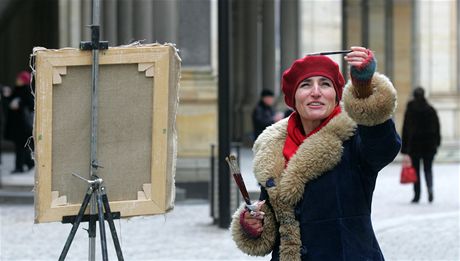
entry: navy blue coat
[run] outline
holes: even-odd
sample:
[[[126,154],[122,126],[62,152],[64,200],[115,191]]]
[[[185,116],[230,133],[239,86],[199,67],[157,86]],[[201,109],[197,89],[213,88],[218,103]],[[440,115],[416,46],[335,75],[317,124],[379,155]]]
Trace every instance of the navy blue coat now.
[[[282,120],[269,127],[259,136],[254,145],[254,173],[261,187],[261,199],[266,199],[267,203],[261,208],[265,213],[262,234],[256,238],[251,237],[242,226],[239,218],[244,208],[244,204],[234,214],[231,226],[233,238],[238,247],[247,254],[261,256],[271,254],[273,260],[321,260],[384,260],[383,255],[378,244],[372,227],[371,216],[372,197],[379,171],[393,160],[399,152],[401,142],[391,118],[396,105],[396,92],[390,81],[383,75],[376,73],[372,77],[373,94],[364,100],[354,97],[354,86],[349,82],[344,91],[343,100],[344,111],[332,119],[321,130],[304,140],[286,166],[283,155],[283,148],[286,140],[288,119]]]
[[[302,260],[384,260],[383,256],[374,234],[371,221],[371,210],[372,196],[375,186],[377,175],[380,170],[392,161],[399,151],[401,143],[392,120],[388,120],[384,123],[373,127],[358,126],[356,135],[343,143],[344,148],[341,160],[337,166],[320,177],[306,184],[302,200],[295,206],[295,215],[300,225],[300,229],[302,245],[301,250]],[[279,260],[279,247],[277,242],[272,253],[272,260]],[[261,200],[269,200],[266,190],[262,188]]]

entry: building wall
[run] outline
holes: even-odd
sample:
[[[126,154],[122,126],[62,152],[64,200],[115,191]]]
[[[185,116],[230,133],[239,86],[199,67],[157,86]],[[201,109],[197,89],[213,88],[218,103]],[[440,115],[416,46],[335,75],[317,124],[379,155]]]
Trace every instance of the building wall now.
[[[395,119],[397,130],[402,131],[402,125],[405,109],[405,104],[412,92],[413,85],[412,68],[413,70],[412,61],[413,57],[412,48],[412,37],[411,30],[413,29],[412,16],[413,7],[410,1],[395,1],[393,8],[394,27],[393,38],[393,42],[392,44],[394,53],[392,80],[397,91],[398,99],[398,105],[395,114]]]
[[[443,144],[448,147],[458,146],[460,138],[460,92],[458,78],[458,51],[457,35],[459,30],[457,21],[457,7],[458,1],[417,1],[417,21],[419,25],[416,33],[417,39],[414,43],[419,51],[417,54],[420,58],[414,66],[417,70],[417,74],[416,85],[422,86],[426,91],[428,99],[437,110],[440,118]]]
[[[458,24],[457,9],[458,1],[395,1],[391,2],[380,0],[373,1],[363,0],[348,0],[342,14],[343,1],[300,1],[301,11],[299,33],[301,37],[300,51],[302,55],[311,52],[331,50],[338,50],[342,48],[342,26],[345,26],[345,48],[355,45],[362,45],[366,46],[374,51],[378,62],[377,70],[389,76],[393,82],[398,92],[398,105],[394,119],[400,132],[407,102],[412,98],[412,89],[420,85],[426,89],[428,99],[438,111],[442,127],[443,143],[447,147],[458,144],[460,137],[460,106],[459,85]],[[343,56],[332,57],[340,64]],[[389,7],[391,12],[390,18],[386,12]],[[368,20],[366,25],[366,15]]]
[[[341,50],[342,46],[342,20],[341,13],[342,11],[341,0],[333,0],[329,1],[300,1],[301,11],[301,16],[299,17],[301,26],[300,33],[300,57],[301,57],[309,53],[325,51],[330,51]],[[333,55],[329,57],[340,65],[341,65],[343,57],[342,55]]]
[[[177,151],[178,155],[175,182],[179,187],[184,188],[191,184],[199,186],[198,197],[207,197],[207,192],[201,188],[206,187],[209,177],[209,159],[211,152],[211,145],[217,143],[217,44],[216,18],[217,8],[216,1],[206,0],[151,1],[139,0],[101,0],[101,40],[107,40],[110,46],[126,45],[136,41],[144,43],[174,43],[182,60],[182,66],[179,90],[179,104],[176,119],[176,124],[178,136]],[[92,23],[90,0],[59,0],[59,24],[60,48],[67,47],[78,47],[81,40],[90,41],[90,30],[85,26]],[[191,197],[196,196],[196,189],[192,189],[186,193]]]
[[[56,35],[58,19],[57,0],[40,1],[26,0],[19,1],[13,0],[2,0],[0,6],[0,85],[14,86],[15,82],[16,74],[23,70],[30,70],[29,65],[29,60],[34,46],[44,46],[55,49],[58,45],[58,40]]]
[[[443,145],[457,149],[460,138],[460,91],[459,26],[458,1],[401,0],[397,1],[375,0],[330,0],[326,1],[294,0],[232,0],[231,20],[231,73],[232,123],[233,141],[249,141],[252,130],[250,115],[262,88],[273,89],[278,96],[279,109],[283,109],[283,97],[279,90],[281,73],[290,66],[295,59],[311,52],[337,50],[355,45],[365,45],[374,50],[378,61],[378,70],[391,77],[398,92],[399,104],[395,116],[397,128],[401,129],[406,104],[414,87],[420,85],[426,88],[429,100],[439,112],[442,127]],[[205,182],[209,179],[207,165],[211,145],[217,143],[217,85],[218,81],[217,60],[217,0],[205,0],[149,1],[143,0],[101,0],[101,39],[109,41],[110,46],[124,45],[140,39],[145,42],[175,42],[183,60],[179,94],[180,100],[177,118],[178,138],[178,167],[190,170],[195,164],[197,169],[178,177],[179,181],[197,180]],[[28,55],[34,46],[40,45],[49,48],[78,47],[81,40],[90,40],[90,31],[86,26],[91,24],[91,0],[63,0],[41,1],[12,1],[16,4],[7,14],[1,13],[0,22],[8,26],[0,35],[0,81],[12,81],[17,68],[27,65]],[[340,65],[342,56],[333,56]],[[28,14],[24,20],[20,14]]]

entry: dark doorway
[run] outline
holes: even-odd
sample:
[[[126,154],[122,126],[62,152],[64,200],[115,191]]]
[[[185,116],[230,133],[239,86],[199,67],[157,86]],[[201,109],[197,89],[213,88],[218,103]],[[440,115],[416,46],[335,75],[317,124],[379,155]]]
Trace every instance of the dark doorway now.
[[[29,67],[29,60],[34,47],[39,46],[51,49],[58,48],[59,44],[58,25],[58,0],[0,0],[0,88],[4,85],[13,87],[17,73],[23,70],[31,71]],[[14,148],[11,142],[6,142],[3,140],[5,119],[4,116],[3,106],[0,106],[0,156],[3,151],[10,151]]]
[[[13,86],[16,73],[22,70],[29,70],[29,58],[32,51],[33,47],[39,46],[51,49],[58,48],[58,0],[2,0],[0,7],[0,84]]]

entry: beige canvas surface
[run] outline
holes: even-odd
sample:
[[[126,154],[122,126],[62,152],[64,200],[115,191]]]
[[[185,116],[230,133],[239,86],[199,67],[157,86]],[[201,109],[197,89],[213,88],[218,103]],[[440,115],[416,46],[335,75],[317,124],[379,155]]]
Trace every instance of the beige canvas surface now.
[[[100,66],[100,72],[97,151],[99,163],[103,168],[99,169],[98,174],[104,181],[110,200],[136,200],[138,191],[142,191],[142,184],[151,183],[150,174],[152,138],[152,81],[142,72],[138,72],[135,63],[126,65],[106,65]],[[91,88],[89,84],[82,82],[82,79],[91,79],[91,66],[73,66],[67,68],[67,75],[62,76],[62,83],[53,86],[53,168],[52,191],[60,191],[60,195],[67,195],[68,203],[81,203],[87,184],[81,180],[71,175],[72,171],[84,177],[89,177],[91,102]]]

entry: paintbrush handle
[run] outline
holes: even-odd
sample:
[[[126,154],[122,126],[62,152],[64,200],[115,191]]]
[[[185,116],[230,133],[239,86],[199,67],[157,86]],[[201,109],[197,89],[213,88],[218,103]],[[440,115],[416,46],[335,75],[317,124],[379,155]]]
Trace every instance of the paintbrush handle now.
[[[312,53],[306,55],[308,56],[325,55],[327,55],[342,54],[346,54],[352,52],[352,50],[341,50],[339,51],[330,51],[326,52]]]

